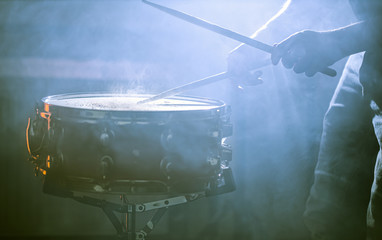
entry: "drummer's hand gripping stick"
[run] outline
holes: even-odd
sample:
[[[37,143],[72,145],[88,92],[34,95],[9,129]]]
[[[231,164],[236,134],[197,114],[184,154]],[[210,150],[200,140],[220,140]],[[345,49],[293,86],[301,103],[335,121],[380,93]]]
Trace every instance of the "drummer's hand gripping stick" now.
[[[217,25],[211,23],[199,18],[189,15],[179,11],[165,7],[161,5],[150,2],[146,0],[142,0],[142,2],[160,10],[181,19],[201,27],[217,33],[246,44],[258,49],[264,51],[268,53],[272,53],[274,47],[261,42],[227,29],[221,27]],[[144,100],[138,102],[138,104],[148,103],[154,101],[178,94],[185,91],[193,89],[215,82],[225,79],[229,77],[229,73],[225,72],[217,74],[177,87],[167,90],[159,94]],[[337,74],[335,70],[328,67],[319,72],[333,77]]]
[[[238,41],[268,53],[272,53],[273,47],[264,43],[230,30],[209,22],[200,18],[195,17],[179,11],[157,4],[151,2],[146,0],[142,0],[142,2],[160,10],[173,16],[181,19],[196,25],[214,32],[227,37]],[[337,75],[336,71],[332,68],[326,67],[319,72],[329,76],[333,77]]]

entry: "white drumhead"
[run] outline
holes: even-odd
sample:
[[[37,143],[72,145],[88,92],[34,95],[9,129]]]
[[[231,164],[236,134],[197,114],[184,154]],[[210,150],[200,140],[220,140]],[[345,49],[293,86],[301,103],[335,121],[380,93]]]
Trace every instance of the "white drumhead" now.
[[[181,111],[204,110],[208,110],[222,105],[222,103],[218,101],[213,101],[204,99],[185,97],[174,97],[162,99],[148,103],[140,104],[136,103],[152,96],[153,95],[139,95],[117,94],[78,94],[76,95],[57,95],[48,97],[42,100],[45,104],[62,107],[91,110],[120,111]]]

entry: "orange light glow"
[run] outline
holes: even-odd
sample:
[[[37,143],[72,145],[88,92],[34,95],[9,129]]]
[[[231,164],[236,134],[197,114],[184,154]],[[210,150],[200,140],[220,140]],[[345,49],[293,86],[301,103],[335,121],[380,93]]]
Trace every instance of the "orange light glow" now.
[[[47,119],[49,120],[50,116],[50,113],[41,112],[40,115],[42,118]]]
[[[47,119],[48,123],[48,131],[50,128],[50,123],[51,117],[50,119],[51,114],[48,112],[41,112],[40,115],[42,118]]]
[[[42,169],[43,168],[36,167],[37,171],[39,171],[44,175],[46,175],[46,170]],[[36,176],[37,176],[37,175],[36,174]]]
[[[50,164],[51,160],[50,162],[51,158],[49,154],[46,159],[46,164],[47,168],[50,168]]]
[[[44,110],[45,112],[49,112],[49,105],[48,104],[44,104]]]
[[[28,122],[26,130],[26,137],[27,149],[30,156],[31,154],[31,152],[29,143],[29,139],[28,134],[30,126],[31,121],[29,117],[28,119]]]

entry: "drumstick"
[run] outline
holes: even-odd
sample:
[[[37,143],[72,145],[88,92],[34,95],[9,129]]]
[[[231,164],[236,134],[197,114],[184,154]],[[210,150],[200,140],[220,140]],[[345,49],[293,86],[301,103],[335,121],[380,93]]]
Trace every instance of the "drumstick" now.
[[[159,94],[144,100],[137,102],[137,104],[141,104],[150,102],[158,100],[166,97],[175,95],[182,92],[200,87],[208,84],[228,78],[229,74],[226,72],[221,72],[223,73],[216,74],[196,81],[177,87],[167,90]]]
[[[272,53],[273,47],[264,43],[240,34],[230,30],[211,23],[204,20],[173,9],[157,4],[150,2],[146,0],[142,0],[142,2],[160,10],[169,14],[173,16],[181,19],[201,27],[235,40],[241,42],[268,53]],[[319,72],[332,77],[337,76],[337,72],[331,68],[327,67]]]

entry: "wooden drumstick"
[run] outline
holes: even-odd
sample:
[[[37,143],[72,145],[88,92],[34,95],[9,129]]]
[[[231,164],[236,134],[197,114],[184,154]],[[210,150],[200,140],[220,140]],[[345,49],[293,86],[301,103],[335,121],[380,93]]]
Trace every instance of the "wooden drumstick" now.
[[[225,79],[229,77],[229,74],[226,72],[221,72],[223,73],[216,74],[196,81],[177,87],[167,90],[159,94],[141,101],[137,102],[137,104],[141,104],[150,102],[165,98],[166,97],[172,96],[188,90],[194,89],[205,85]]]
[[[238,41],[246,44],[263,51],[270,53],[273,51],[273,47],[271,46],[256,40],[227,29],[206,21],[200,18],[195,17],[173,9],[157,4],[150,2],[146,0],[142,0],[142,2],[160,10],[173,16],[181,19],[196,25],[227,37]],[[331,68],[327,67],[319,72],[332,77],[337,76],[337,72]]]

